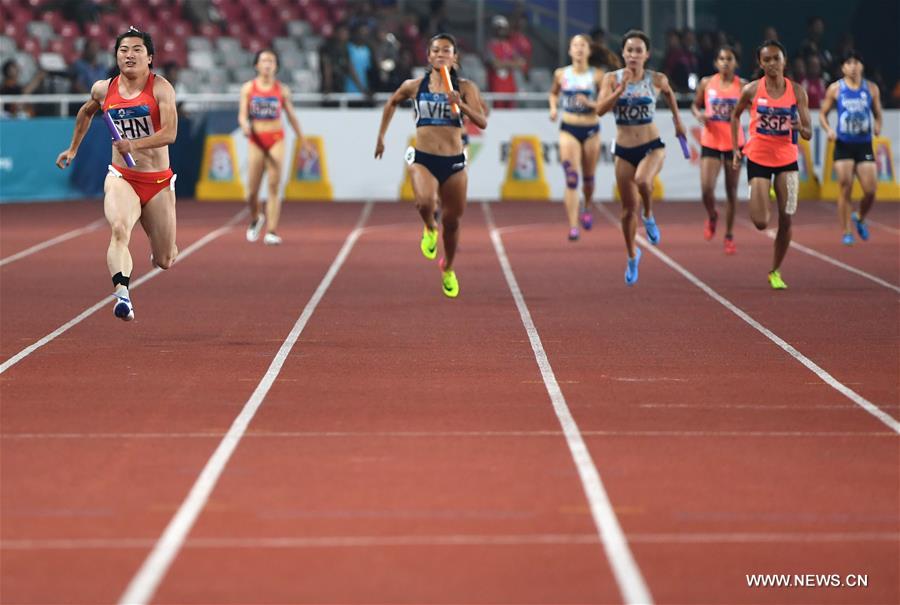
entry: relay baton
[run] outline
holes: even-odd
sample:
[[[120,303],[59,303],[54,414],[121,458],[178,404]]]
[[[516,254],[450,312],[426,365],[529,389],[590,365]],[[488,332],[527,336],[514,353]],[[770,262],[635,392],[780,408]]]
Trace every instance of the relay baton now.
[[[683,135],[678,135],[677,137],[680,143],[684,158],[686,159],[690,159],[690,153],[685,136]]]
[[[792,122],[798,118],[798,110],[797,105],[791,105],[791,114]],[[791,130],[792,142],[794,145],[798,144],[798,130],[793,128]]]
[[[444,83],[448,90],[448,92],[453,91],[452,83],[450,77],[449,70],[447,66],[441,66],[441,73]],[[455,102],[452,106],[453,111],[458,114],[460,111],[459,107]]]
[[[110,132],[111,136],[114,141],[118,141],[122,138],[117,129],[108,111],[104,111],[103,114],[103,118]],[[125,153],[124,157],[126,164],[129,168],[135,167],[135,161],[130,153]]]

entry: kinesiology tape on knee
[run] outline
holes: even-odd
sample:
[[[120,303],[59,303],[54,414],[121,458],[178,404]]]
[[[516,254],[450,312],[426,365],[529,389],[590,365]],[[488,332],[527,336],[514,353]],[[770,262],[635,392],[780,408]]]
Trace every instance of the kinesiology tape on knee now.
[[[125,276],[120,272],[119,272],[112,276],[112,281],[114,286],[122,285],[128,289],[130,281],[130,276]]]
[[[576,170],[574,169],[569,161],[563,161],[563,168],[565,173],[566,185],[567,189],[577,189],[579,180],[579,176]]]
[[[798,200],[799,178],[799,173],[796,171],[791,171],[786,174],[787,196],[785,211],[788,215],[792,215],[796,212]]]

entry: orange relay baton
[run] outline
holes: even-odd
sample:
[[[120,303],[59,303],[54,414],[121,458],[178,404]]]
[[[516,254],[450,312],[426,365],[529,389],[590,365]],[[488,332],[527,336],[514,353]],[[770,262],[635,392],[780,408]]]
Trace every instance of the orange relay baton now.
[[[441,66],[441,73],[443,80],[448,92],[453,91],[452,83],[450,77],[449,70],[447,66]],[[459,107],[455,102],[452,106],[453,111],[458,114],[460,111]]]

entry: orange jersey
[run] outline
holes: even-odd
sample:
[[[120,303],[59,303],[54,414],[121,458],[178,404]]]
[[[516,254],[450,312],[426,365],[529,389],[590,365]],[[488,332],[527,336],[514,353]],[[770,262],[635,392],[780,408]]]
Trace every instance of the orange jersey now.
[[[784,94],[778,99],[771,98],[767,93],[765,76],[758,81],[757,90],[751,104],[750,137],[743,151],[744,155],[757,164],[768,167],[780,167],[796,162],[798,158],[797,146],[792,142],[791,125],[791,118],[796,109],[797,102],[792,83],[788,78],[784,78],[786,85]]]
[[[156,99],[153,94],[153,89],[155,74],[150,73],[144,88],[136,98],[128,99],[122,98],[119,91],[119,76],[114,77],[111,81],[102,108],[112,119],[121,137],[132,140],[149,137],[161,128],[159,107]]]
[[[732,147],[730,123],[733,112],[741,93],[740,79],[735,76],[727,89],[721,89],[721,74],[714,74],[707,83],[704,95],[704,110],[707,120],[701,136],[701,146],[721,151],[730,151]],[[738,138],[739,148],[745,144],[743,129],[738,129]]]

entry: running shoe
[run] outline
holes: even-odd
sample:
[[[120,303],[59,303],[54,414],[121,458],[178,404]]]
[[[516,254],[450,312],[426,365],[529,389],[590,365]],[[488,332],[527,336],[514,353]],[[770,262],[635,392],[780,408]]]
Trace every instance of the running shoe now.
[[[592,212],[585,210],[581,215],[580,220],[582,227],[586,230],[591,230],[593,222]]]
[[[635,257],[627,259],[627,265],[625,273],[625,284],[632,287],[638,280],[638,267],[642,254],[641,249],[636,247],[635,250]]]
[[[269,246],[280,245],[283,241],[281,237],[272,232],[268,232],[264,237],[264,244]]]
[[[776,270],[769,273],[768,276],[769,282],[772,288],[776,290],[787,289],[788,287],[786,283],[782,279],[779,271]]]
[[[568,240],[573,242],[578,240],[580,236],[579,229],[576,227],[574,227],[569,230],[568,236]]]
[[[258,240],[261,231],[266,221],[265,216],[266,215],[260,214],[255,221],[252,221],[246,232],[246,238],[248,242],[254,242]]]
[[[133,306],[129,298],[127,297],[114,294],[116,301],[114,308],[114,315],[124,321],[132,321],[135,317]]]
[[[445,296],[452,298],[456,298],[459,293],[459,285],[454,270],[444,270],[445,264],[445,259],[442,258],[439,262],[439,265],[442,271],[442,289]]]
[[[431,260],[435,259],[437,254],[437,249],[438,229],[431,230],[426,225],[424,228],[420,247],[422,252],[426,259]]]
[[[861,218],[860,218],[858,213],[854,212],[852,215],[852,219],[856,227],[859,236],[861,240],[866,241],[869,239],[869,231],[867,226]]]
[[[642,216],[642,220],[646,231],[647,238],[652,245],[657,245],[660,240],[660,232],[656,222],[655,217],[651,215],[648,219]]]
[[[717,225],[718,213],[716,213],[713,217],[706,220],[704,224],[704,236],[705,240],[710,241],[714,237]]]
[[[726,237],[724,240],[724,253],[727,255],[732,255],[736,254],[736,246],[732,237]]]
[[[854,238],[852,234],[853,233],[845,233],[842,238],[842,243],[846,246],[852,246],[854,243]]]

